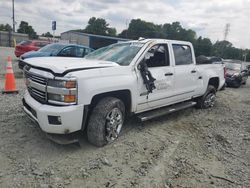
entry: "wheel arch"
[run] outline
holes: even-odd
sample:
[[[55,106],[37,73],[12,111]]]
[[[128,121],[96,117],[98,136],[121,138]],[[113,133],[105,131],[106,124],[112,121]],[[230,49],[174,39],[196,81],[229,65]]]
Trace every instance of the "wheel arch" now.
[[[214,86],[217,91],[219,87],[219,77],[213,77],[209,79],[208,84],[209,85],[210,85]]]
[[[123,102],[125,106],[125,110],[127,115],[131,113],[132,104],[132,100],[131,91],[127,89],[123,89],[125,90],[119,90],[108,92],[97,94],[94,96],[93,96],[91,101],[90,108],[91,109],[102,99],[106,97],[114,97],[119,99]]]

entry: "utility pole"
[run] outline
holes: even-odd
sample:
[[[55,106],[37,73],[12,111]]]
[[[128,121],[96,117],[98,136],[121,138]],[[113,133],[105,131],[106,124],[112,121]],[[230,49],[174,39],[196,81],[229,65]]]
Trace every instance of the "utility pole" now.
[[[225,27],[224,34],[224,40],[226,41],[229,33],[230,31],[230,23],[227,23]]]
[[[12,13],[13,27],[13,32],[15,32],[15,20],[14,7],[14,0],[12,0]]]

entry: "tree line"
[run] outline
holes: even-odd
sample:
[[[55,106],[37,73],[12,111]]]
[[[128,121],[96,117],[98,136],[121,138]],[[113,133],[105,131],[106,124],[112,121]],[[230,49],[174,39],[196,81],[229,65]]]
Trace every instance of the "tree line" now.
[[[128,28],[122,31],[121,33],[117,34],[116,29],[109,26],[105,19],[92,17],[90,18],[87,26],[83,29],[76,30],[76,31],[94,34],[111,36],[115,36],[130,39],[138,39],[139,37],[148,38],[160,38],[174,40],[181,40],[188,41],[192,43],[195,49],[196,56],[202,55],[209,56],[214,56],[221,57],[225,59],[233,59],[244,60],[245,55],[247,61],[250,61],[250,50],[245,48],[245,50],[238,48],[234,47],[233,44],[228,41],[223,40],[221,41],[217,41],[213,44],[209,38],[204,38],[201,36],[197,37],[197,35],[195,31],[191,29],[187,29],[183,28],[180,22],[166,23],[162,25],[159,25],[139,19],[132,19],[129,24]]]
[[[73,30],[75,31],[93,34],[109,36],[125,38],[130,39],[138,39],[139,37],[150,38],[159,38],[175,40],[181,40],[188,41],[192,43],[195,49],[196,56],[202,55],[209,56],[214,56],[221,57],[225,59],[233,59],[244,60],[245,56],[247,61],[250,61],[250,49],[242,49],[234,47],[232,43],[228,41],[223,40],[221,41],[217,41],[213,44],[209,38],[204,38],[201,36],[197,37],[197,35],[195,31],[191,29],[185,29],[179,22],[167,23],[159,25],[139,19],[132,19],[129,24],[128,28],[123,30],[121,33],[117,34],[116,28],[110,27],[106,20],[102,18],[91,17],[88,22],[87,26],[83,29]],[[28,34],[31,39],[35,39],[39,37],[31,25],[22,20],[17,31],[19,33],[23,33]],[[8,24],[0,24],[0,30],[7,31],[11,31],[12,27]],[[46,37],[52,37],[52,35],[49,31],[40,35]]]

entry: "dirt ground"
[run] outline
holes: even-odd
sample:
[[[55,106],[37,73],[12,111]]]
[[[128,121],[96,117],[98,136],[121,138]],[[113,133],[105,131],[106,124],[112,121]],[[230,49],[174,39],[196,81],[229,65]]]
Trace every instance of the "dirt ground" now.
[[[20,188],[35,187],[39,188],[60,187],[136,187],[150,188],[201,187],[222,187],[227,188],[244,187],[250,187],[250,88],[250,84],[237,89],[228,88],[224,91],[218,92],[216,105],[212,109],[204,110],[199,110],[192,108],[143,123],[138,122],[135,117],[126,122],[123,133],[117,141],[110,145],[100,148],[96,148],[88,143],[85,136],[81,134],[80,144],[58,145],[49,140],[41,130],[30,121],[22,111],[21,99],[24,92],[24,82],[20,77],[16,82],[20,91],[18,95],[0,95],[0,187]],[[0,79],[0,88],[3,88],[3,79]]]

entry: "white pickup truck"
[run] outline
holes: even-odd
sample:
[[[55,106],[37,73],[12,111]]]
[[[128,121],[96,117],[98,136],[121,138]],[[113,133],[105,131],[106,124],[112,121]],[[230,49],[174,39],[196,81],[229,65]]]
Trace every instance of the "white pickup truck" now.
[[[24,110],[32,119],[36,121],[44,132],[54,135],[69,135],[86,129],[89,142],[97,146],[102,146],[115,140],[119,136],[126,117],[134,114],[142,121],[153,118],[195,105],[200,108],[208,108],[213,106],[215,101],[216,92],[222,88],[225,82],[223,64],[196,65],[195,56],[192,44],[188,42],[159,39],[142,39],[140,40],[132,41],[114,44],[97,50],[87,56],[83,59],[73,58],[52,57],[32,58],[23,61],[27,64],[24,68],[26,79],[27,90],[23,99]]]

